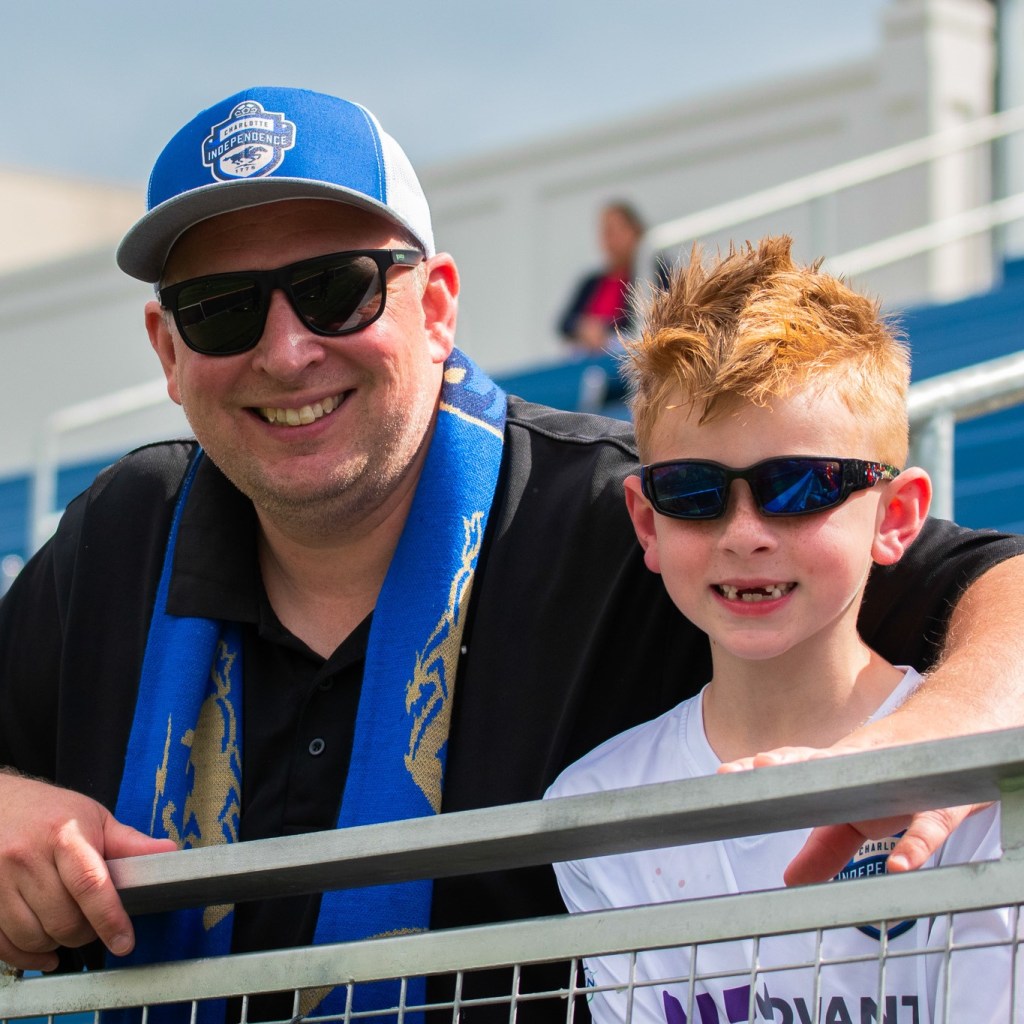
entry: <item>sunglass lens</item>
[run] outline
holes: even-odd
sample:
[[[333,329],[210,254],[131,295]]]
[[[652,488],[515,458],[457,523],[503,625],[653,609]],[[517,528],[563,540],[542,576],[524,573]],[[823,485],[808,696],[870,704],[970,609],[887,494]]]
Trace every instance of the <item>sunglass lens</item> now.
[[[218,278],[212,277],[197,281],[183,288],[177,297],[177,321],[184,337],[198,351],[213,354],[228,354],[249,348],[262,329],[264,314],[260,307],[261,297],[259,287],[254,283],[246,283],[235,278]]]
[[[700,519],[717,517],[722,513],[726,492],[726,476],[719,467],[698,462],[683,461],[659,467],[651,467],[650,478],[655,505],[663,512],[678,517]]]
[[[311,328],[330,334],[338,334],[358,329],[376,318],[382,307],[381,275],[375,260],[368,256],[352,256],[330,263],[318,265],[306,265],[297,270],[291,282],[291,290],[296,308]]]
[[[758,503],[767,515],[787,515],[805,513],[831,507],[839,501],[842,493],[842,468],[838,461],[814,459],[779,459],[761,467],[754,482]]]

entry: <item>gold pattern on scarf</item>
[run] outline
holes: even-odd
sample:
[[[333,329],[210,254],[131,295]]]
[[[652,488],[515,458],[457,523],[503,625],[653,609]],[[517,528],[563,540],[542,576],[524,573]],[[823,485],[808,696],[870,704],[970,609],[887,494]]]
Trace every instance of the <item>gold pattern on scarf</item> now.
[[[195,729],[186,729],[179,741],[190,750],[185,779],[190,784],[183,809],[181,830],[176,823],[177,807],[171,799],[164,800],[174,723],[169,715],[162,765],[156,770],[151,835],[158,815],[165,833],[183,849],[237,842],[241,792],[241,757],[235,711],[229,699],[232,686],[231,675],[236,655],[220,640],[210,672],[213,689],[201,706]],[[205,907],[203,917],[204,928],[209,932],[232,911],[232,904]]]
[[[453,695],[465,615],[469,599],[476,562],[482,545],[484,512],[478,511],[463,520],[465,536],[461,562],[452,580],[446,609],[421,651],[417,653],[413,675],[406,688],[406,713],[414,715],[405,765],[417,787],[423,792],[434,812],[440,813],[443,766],[438,755],[449,734]]]
[[[308,1016],[320,1007],[321,1003],[339,986],[320,986],[313,988],[305,989],[300,991],[298,1012],[300,1017]],[[387,931],[367,937],[367,940],[426,932],[426,928],[400,928]]]

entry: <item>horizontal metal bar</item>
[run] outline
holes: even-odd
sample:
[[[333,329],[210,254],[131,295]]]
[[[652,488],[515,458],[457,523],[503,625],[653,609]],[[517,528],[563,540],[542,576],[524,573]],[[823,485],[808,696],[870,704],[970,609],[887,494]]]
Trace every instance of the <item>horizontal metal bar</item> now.
[[[911,918],[1016,903],[1024,896],[1024,862],[1009,859],[905,874],[867,878],[798,889],[786,889],[549,918],[364,941],[115,970],[84,975],[18,980],[1,989],[7,1015],[62,1013],[336,985],[395,977],[426,975],[522,964],[568,960],[574,957],[689,944]]]
[[[125,415],[168,402],[166,379],[159,378],[55,411],[47,420],[44,428],[47,432],[57,434],[89,427],[118,416]]]
[[[966,124],[837,165],[723,204],[672,220],[650,228],[644,244],[657,252],[738,224],[764,216],[946,156],[1024,129],[1024,106],[988,116]]]
[[[973,236],[1024,218],[1024,192],[954,215],[826,259],[825,266],[830,273],[850,277],[865,273],[938,248],[943,245]]]
[[[540,864],[579,857],[677,845],[911,812],[916,810],[998,799],[1000,782],[1024,775],[1024,730],[1010,730],[767,769],[538,802],[518,804],[341,830],[111,861],[110,872],[130,913],[354,887],[426,877],[434,878]]]
[[[953,412],[957,420],[965,420],[1024,402],[1024,350],[914,383],[909,390],[908,405],[910,423],[913,428],[940,413]],[[1024,349],[1024,328],[1020,345]]]

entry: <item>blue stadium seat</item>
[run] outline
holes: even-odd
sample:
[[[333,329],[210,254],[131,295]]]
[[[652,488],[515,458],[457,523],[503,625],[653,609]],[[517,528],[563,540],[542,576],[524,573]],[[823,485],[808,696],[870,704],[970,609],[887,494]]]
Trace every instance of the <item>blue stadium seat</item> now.
[[[616,356],[609,354],[583,359],[578,358],[516,373],[496,377],[497,383],[508,393],[530,401],[562,409],[625,416],[624,405],[625,388],[618,372],[618,361]]]
[[[1024,259],[1006,263],[1002,284],[988,293],[954,303],[911,310],[902,319],[912,348],[913,378],[917,381],[1020,351],[1024,344]],[[955,436],[955,474],[954,495],[955,517],[960,523],[977,528],[996,528],[1024,532],[1024,407],[1016,407],[957,425]]]

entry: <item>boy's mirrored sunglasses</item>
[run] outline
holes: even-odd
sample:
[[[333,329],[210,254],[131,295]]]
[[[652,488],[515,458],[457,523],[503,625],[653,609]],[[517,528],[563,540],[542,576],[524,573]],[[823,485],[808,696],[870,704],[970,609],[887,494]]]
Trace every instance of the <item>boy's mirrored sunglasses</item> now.
[[[241,353],[255,347],[263,333],[273,290],[283,290],[300,321],[310,330],[322,336],[338,336],[361,330],[379,318],[385,309],[387,270],[394,265],[413,266],[426,259],[421,251],[410,249],[372,249],[340,252],[312,258],[270,270],[216,274],[191,279],[162,288],[158,293],[160,304],[172,312],[181,337],[190,348],[205,355],[224,356]]]
[[[659,513],[674,518],[696,520],[720,518],[726,510],[730,485],[736,479],[744,480],[749,485],[759,512],[766,516],[794,516],[818,512],[840,505],[852,493],[898,476],[899,469],[883,463],[826,457],[793,456],[768,459],[743,469],[733,469],[712,461],[696,460],[672,460],[641,466],[642,491]]]

